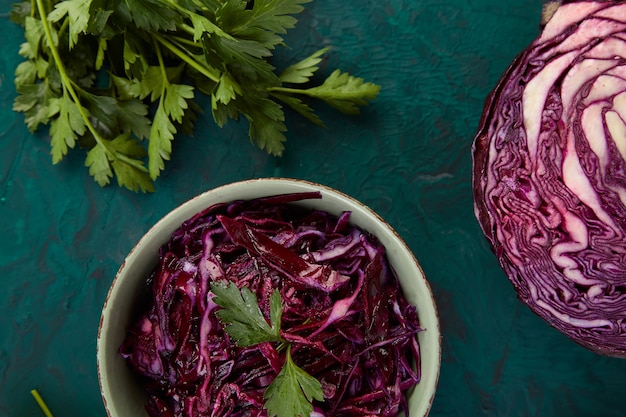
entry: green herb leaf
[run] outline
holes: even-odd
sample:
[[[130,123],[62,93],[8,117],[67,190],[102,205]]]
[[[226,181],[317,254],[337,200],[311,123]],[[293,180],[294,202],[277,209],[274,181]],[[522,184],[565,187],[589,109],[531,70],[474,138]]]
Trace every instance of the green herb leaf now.
[[[130,0],[126,1],[115,2],[117,6],[116,12],[125,20],[127,24],[133,23],[138,28],[143,31],[149,32],[154,31],[175,31],[178,24],[182,22],[183,17],[168,6],[166,1],[138,0]]]
[[[280,105],[270,99],[262,98],[255,101],[245,108],[245,115],[248,119],[250,123],[249,137],[261,148],[265,150],[269,153],[278,156],[282,155],[284,148],[284,143],[286,140],[284,133],[287,129],[284,123],[284,113]]]
[[[288,29],[294,28],[297,21],[293,15],[300,13],[304,9],[302,5],[310,2],[313,0],[254,0],[252,11],[249,11],[249,19],[246,23],[245,28],[256,27],[273,33],[282,34],[286,33]],[[238,30],[243,30],[243,27]]]
[[[145,154],[145,149],[135,140],[131,137],[129,133],[125,133],[110,141],[99,141],[87,154],[85,165],[89,167],[89,171],[99,185],[103,186],[108,184],[115,173],[119,185],[133,191],[154,192],[154,186],[141,159]]]
[[[181,122],[186,110],[188,109],[188,105],[187,101],[193,99],[194,97],[193,87],[187,85],[177,84],[168,84],[166,91],[165,98],[163,103],[165,112],[169,115],[169,117],[179,123]]]
[[[115,132],[119,124],[120,109],[118,100],[112,97],[93,94],[83,90],[80,95],[82,101],[82,105],[88,112],[89,117],[94,118],[110,132]],[[76,116],[78,118],[82,116],[78,111],[78,106],[75,107],[77,111]],[[86,123],[85,121],[81,119],[80,122],[84,129]],[[77,131],[80,135],[84,135],[84,130],[82,133]]]
[[[294,363],[291,356],[291,346],[287,350],[285,363],[280,372],[264,393],[265,402],[264,407],[267,411],[269,417],[302,417],[309,416],[313,409],[312,400],[324,401],[324,397],[322,387],[320,382]]]
[[[272,93],[272,96],[276,98],[286,104],[307,119],[316,125],[321,127],[325,127],[325,124],[308,104],[303,102],[300,98],[278,93]]]
[[[287,83],[295,83],[299,84],[308,82],[315,72],[319,69],[318,64],[322,61],[322,57],[330,48],[323,48],[308,57],[297,63],[287,67],[279,76],[280,81]]]
[[[279,290],[274,290],[270,296],[270,317],[272,328],[272,332],[280,337],[280,327],[282,320],[282,312],[283,314],[282,305],[282,299]]]
[[[117,111],[119,125],[124,132],[131,132],[139,139],[145,139],[149,137],[151,128],[151,120],[147,117],[148,113],[148,108],[146,104],[139,100],[133,99],[129,99],[125,100],[117,100],[118,112]]]
[[[69,17],[69,45],[71,49],[78,41],[78,36],[82,33],[86,32],[89,22],[89,11],[91,4],[91,0],[65,0],[55,5],[54,9],[48,15],[48,19],[52,22],[57,22],[66,16]]]
[[[57,113],[58,107],[58,116],[52,120],[50,129],[51,139],[51,148],[52,159],[54,164],[58,163],[67,153],[69,148],[73,148],[79,135],[83,135],[86,130],[85,124],[77,104],[65,95],[57,99],[51,99],[49,105],[53,115]]]
[[[89,168],[89,173],[93,176],[95,181],[101,186],[109,184],[110,180],[113,176],[113,172],[107,154],[107,150],[104,145],[96,144],[92,149],[88,151],[85,161],[85,165]]]
[[[367,105],[367,100],[372,100],[376,98],[380,90],[380,86],[369,82],[365,82],[363,78],[356,77],[347,73],[343,73],[339,70],[335,70],[331,74],[324,82],[321,86],[312,88],[307,90],[309,95],[323,100],[343,113],[350,114],[359,114],[359,106],[363,106]]]
[[[19,94],[15,99],[13,105],[13,110],[23,112],[25,116],[25,122],[28,129],[32,132],[36,131],[41,124],[47,124],[50,119],[49,114],[51,111],[49,102],[54,98],[48,87],[48,86],[42,83],[37,83],[15,86]]]
[[[236,99],[237,95],[241,95],[241,88],[233,78],[227,73],[223,73],[212,96],[212,108],[216,109],[219,102],[228,105],[230,101]]]
[[[165,166],[165,160],[169,160],[172,149],[172,142],[177,131],[175,126],[166,113],[165,107],[162,100],[156,111],[153,121],[150,136],[148,150],[149,165],[148,166],[151,179],[156,179]]]
[[[30,2],[23,2],[21,3],[17,3],[12,5],[9,16],[11,21],[18,24],[23,25],[26,18],[30,16],[32,9]]]
[[[16,67],[15,76],[15,86],[22,86],[28,84],[32,84],[35,82],[38,72],[36,62],[31,60],[22,62]],[[43,61],[46,63],[48,61]]]
[[[246,347],[265,342],[275,342],[282,341],[280,334],[280,319],[282,315],[282,308],[280,300],[280,295],[276,289],[271,297],[270,306],[270,317],[272,321],[270,326],[261,311],[255,294],[249,288],[244,287],[239,290],[236,284],[232,282],[226,284],[222,282],[211,283],[211,290],[215,295],[214,302],[222,308],[215,313],[225,325],[225,330],[236,342],[239,346]]]
[[[114,159],[111,164],[112,167],[117,179],[118,185],[126,188],[132,191],[153,192],[154,190],[154,186],[149,175],[146,172],[141,161],[131,160]]]
[[[368,100],[372,100],[376,98],[380,90],[380,86],[369,82],[366,82],[361,78],[353,76],[347,73],[343,73],[339,70],[335,70],[331,74],[321,85],[306,89],[296,89],[284,87],[273,87],[268,89],[273,93],[294,94],[302,94],[311,97],[323,100],[329,105],[346,114],[359,114],[359,106],[364,106],[368,104]]]
[[[193,13],[189,13],[193,28],[193,41],[196,42],[200,41],[204,35],[212,36],[210,35],[214,34],[222,37],[231,38],[229,34],[225,32],[217,25],[204,16]]]
[[[107,51],[108,45],[106,39],[102,38],[101,37],[98,41],[98,48],[96,56],[95,67],[96,70],[100,71],[102,68],[104,63],[106,51]]]

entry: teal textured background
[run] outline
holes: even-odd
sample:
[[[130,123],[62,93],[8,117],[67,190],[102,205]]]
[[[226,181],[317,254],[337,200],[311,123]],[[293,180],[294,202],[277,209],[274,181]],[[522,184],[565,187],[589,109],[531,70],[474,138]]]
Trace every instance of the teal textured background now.
[[[132,246],[159,218],[184,201],[208,189],[236,180],[270,176],[285,176],[317,181],[350,194],[376,210],[402,235],[417,256],[431,284],[438,305],[443,333],[443,357],[438,389],[431,416],[626,416],[626,361],[593,355],[559,334],[521,305],[481,234],[472,212],[470,147],[481,113],[484,99],[509,63],[539,32],[541,0],[420,0],[358,1],[316,0],[306,6],[297,27],[285,37],[290,49],[281,49],[274,60],[279,68],[328,44],[333,47],[321,71],[327,74],[336,67],[382,85],[380,97],[358,117],[347,117],[318,106],[328,129],[316,128],[289,113],[287,150],[280,160],[249,145],[245,123],[216,127],[207,113],[199,120],[194,137],[179,137],[175,142],[174,153],[153,194],[135,194],[113,187],[99,188],[87,174],[82,151],[75,151],[59,165],[52,167],[46,131],[31,135],[24,126],[22,115],[12,112],[14,72],[24,32],[7,19],[11,1],[0,0],[2,35],[0,57],[0,416],[40,416],[29,390],[37,388],[57,417],[105,416],[96,376],[96,335],[101,307],[114,274]]]

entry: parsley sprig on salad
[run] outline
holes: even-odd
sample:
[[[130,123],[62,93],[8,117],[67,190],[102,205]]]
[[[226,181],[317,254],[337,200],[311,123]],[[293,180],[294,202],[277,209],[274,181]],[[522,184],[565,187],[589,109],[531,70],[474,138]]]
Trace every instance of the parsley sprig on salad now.
[[[272,383],[267,388],[264,395],[266,401],[264,405],[270,417],[286,417],[309,416],[313,410],[312,400],[324,401],[324,396],[321,384],[317,379],[295,364],[291,356],[291,345],[280,336],[280,325],[282,313],[281,295],[279,291],[275,289],[270,297],[270,314],[271,326],[266,320],[261,311],[255,294],[247,287],[239,289],[234,282],[227,283],[213,283],[210,288],[215,295],[213,301],[223,309],[216,311],[217,316],[225,323],[225,330],[242,348],[265,342],[279,342],[286,350],[283,367]]]
[[[18,51],[25,60],[16,67],[15,82],[17,93],[13,109],[24,113],[26,126],[33,132],[43,126],[49,126],[52,162],[57,164],[73,149],[80,147],[87,151],[85,163],[94,179],[101,186],[108,185],[114,177],[119,185],[135,191],[154,191],[154,183],[172,154],[172,142],[179,133],[191,133],[200,109],[194,100],[198,94],[207,94],[211,100],[211,113],[215,123],[222,127],[231,119],[245,118],[249,123],[249,137],[252,142],[272,155],[281,156],[286,141],[285,104],[318,126],[324,124],[306,100],[318,99],[346,114],[355,114],[379,93],[379,86],[338,70],[333,71],[321,84],[310,86],[327,47],[279,72],[270,62],[276,47],[284,45],[283,35],[298,22],[295,17],[310,0],[112,0],[27,0],[14,5],[11,15],[13,21],[23,25],[26,40]]]

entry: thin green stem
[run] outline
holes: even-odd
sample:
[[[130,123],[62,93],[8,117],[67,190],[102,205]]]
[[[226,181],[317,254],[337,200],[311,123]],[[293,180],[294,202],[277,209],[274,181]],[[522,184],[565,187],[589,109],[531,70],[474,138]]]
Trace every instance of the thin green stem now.
[[[219,26],[214,23],[204,16],[193,11],[187,8],[182,6],[176,1],[170,0],[166,0],[166,2],[180,13],[188,17],[193,20],[195,19],[197,20],[204,21],[206,25],[210,26],[212,28],[212,32],[216,33],[219,36],[234,40],[231,35],[222,30]],[[188,33],[193,35],[195,32],[194,28],[186,24],[183,24],[178,27]],[[213,7],[217,9],[217,4]],[[203,10],[207,10],[204,7]]]
[[[73,87],[73,83],[68,74],[54,41],[50,24],[47,18],[47,13],[42,0],[36,0],[36,4],[37,6],[48,45],[62,80],[64,92],[68,93],[77,106],[79,112],[87,127],[94,137],[97,143],[105,148],[107,152],[110,152],[100,135],[92,124],[87,113],[85,108],[81,105],[79,97],[76,91]]]
[[[161,49],[155,38],[153,38],[153,42],[158,61],[161,74],[163,82],[162,85],[161,97],[163,97],[169,81],[162,54]]]
[[[190,56],[182,50],[165,38],[157,33],[153,33],[152,35],[158,42],[164,46],[178,57],[183,61],[189,65],[209,79],[217,83],[220,79],[220,73],[212,67],[205,66],[200,63],[196,61]]]
[[[52,413],[51,412],[37,390],[33,389],[32,391],[31,389],[31,394],[34,398],[37,403],[46,417],[53,417]]]
[[[278,86],[274,87],[268,87],[267,92],[277,92],[291,94],[299,94],[321,99],[347,100],[363,99],[363,93],[357,90],[331,90],[330,92],[322,87],[314,87],[306,89],[300,89]]]
[[[184,32],[190,35],[194,35],[194,28],[186,24],[181,24],[177,26],[180,29]]]
[[[168,35],[170,39],[174,41],[179,44],[186,45],[195,48],[200,48],[201,50],[201,45],[200,45],[192,40],[180,36],[172,35]]]
[[[69,19],[64,19],[62,25],[59,29],[58,32],[59,36],[63,34],[67,29],[69,25]]]
[[[139,160],[131,158],[126,155],[120,153],[116,153],[116,157],[118,160],[123,162],[130,166],[132,166],[140,171],[148,173],[148,170],[143,163]]]
[[[288,93],[295,94],[304,94],[309,95],[311,94],[307,94],[307,90],[293,88],[283,87],[275,86],[277,87],[268,87],[267,90],[271,92],[273,91],[278,92]]]

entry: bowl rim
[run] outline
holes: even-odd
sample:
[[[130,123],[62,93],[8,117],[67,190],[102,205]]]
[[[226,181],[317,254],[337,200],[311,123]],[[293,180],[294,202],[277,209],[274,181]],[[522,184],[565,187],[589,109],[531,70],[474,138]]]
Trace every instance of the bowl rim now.
[[[426,308],[430,310],[430,322],[425,331],[430,332],[430,357],[428,363],[422,362],[422,376],[428,376],[419,383],[425,382],[429,383],[424,388],[426,397],[420,404],[418,415],[426,417],[431,409],[435,396],[440,374],[442,350],[442,337],[438,311],[431,287],[417,259],[404,240],[395,229],[376,212],[356,198],[329,186],[307,180],[283,177],[263,177],[231,182],[209,189],[189,199],[173,208],[149,228],[131,249],[119,267],[108,290],[103,305],[97,332],[96,349],[97,374],[101,395],[107,415],[111,417],[119,417],[111,412],[109,401],[111,400],[111,385],[105,370],[110,365],[103,344],[112,320],[109,316],[114,306],[115,297],[126,275],[127,265],[139,259],[147,247],[153,246],[160,247],[184,221],[215,203],[296,192],[320,191],[323,198],[314,202],[320,202],[326,196],[336,200],[340,200],[348,206],[341,210],[352,210],[354,217],[354,209],[373,220],[386,232],[391,234],[391,238],[402,252],[401,256],[405,256],[420,274],[417,282],[424,297],[428,300]],[[236,195],[250,186],[258,187],[255,196],[233,198],[228,195]],[[291,190],[281,190],[272,194],[262,190],[274,188],[278,185]],[[155,241],[161,242],[156,246]]]

